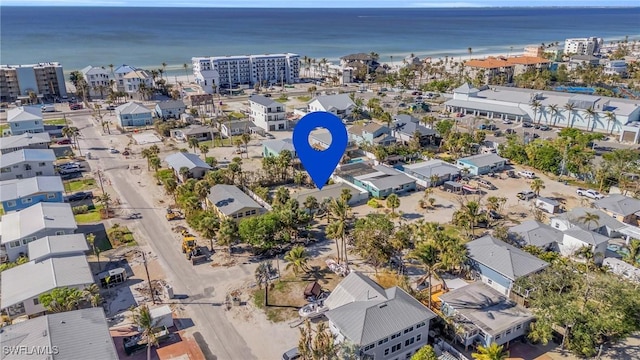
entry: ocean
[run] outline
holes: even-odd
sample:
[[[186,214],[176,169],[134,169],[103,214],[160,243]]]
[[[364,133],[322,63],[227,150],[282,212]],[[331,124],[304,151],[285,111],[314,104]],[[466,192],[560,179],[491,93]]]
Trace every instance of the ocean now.
[[[368,9],[273,9],[225,8],[147,8],[115,7],[0,7],[0,61],[4,64],[21,64],[54,61],[61,62],[66,72],[82,68],[88,65],[101,66],[127,64],[149,69],[158,69],[164,61],[167,65],[168,74],[184,75],[183,63],[190,65],[192,56],[212,56],[291,52],[319,59],[324,58],[334,61],[350,53],[375,51],[382,61],[399,61],[410,53],[423,57],[467,57],[469,46],[474,54],[521,52],[524,46],[530,44],[550,43],[572,37],[599,36],[608,41],[623,39],[626,35],[631,39],[640,39],[640,8],[508,8]]]

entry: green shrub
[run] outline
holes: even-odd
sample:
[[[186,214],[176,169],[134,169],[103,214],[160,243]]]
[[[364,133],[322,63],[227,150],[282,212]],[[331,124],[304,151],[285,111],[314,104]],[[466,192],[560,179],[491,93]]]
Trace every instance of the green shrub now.
[[[381,206],[377,200],[375,199],[370,199],[367,203],[367,205],[373,208],[380,208]]]
[[[80,214],[84,214],[88,213],[89,209],[89,206],[85,205],[80,205],[82,206],[76,206],[72,208],[72,211],[74,215]]]

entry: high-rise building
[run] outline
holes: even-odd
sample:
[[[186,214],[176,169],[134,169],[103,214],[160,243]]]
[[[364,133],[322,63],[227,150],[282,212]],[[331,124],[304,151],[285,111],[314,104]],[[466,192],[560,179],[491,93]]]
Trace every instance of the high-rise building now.
[[[594,55],[599,51],[603,44],[603,39],[595,37],[589,37],[587,38],[574,38],[565,40],[564,53],[566,54],[589,55]]]
[[[67,96],[67,92],[62,67],[58,62],[48,62],[28,65],[0,65],[0,101],[7,102],[18,100],[23,100],[28,101],[31,93],[35,94],[38,98],[46,101],[50,101]]]
[[[289,84],[299,82],[300,63],[299,55],[288,53],[282,54],[272,54],[237,56],[203,57],[192,57],[193,71],[197,83],[208,93],[212,93],[221,88],[235,88],[239,86],[252,86],[256,83],[270,85],[282,83]]]

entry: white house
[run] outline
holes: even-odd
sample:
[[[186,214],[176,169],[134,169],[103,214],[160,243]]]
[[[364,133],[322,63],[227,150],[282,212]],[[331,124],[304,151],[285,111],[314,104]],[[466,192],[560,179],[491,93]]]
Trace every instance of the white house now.
[[[14,135],[20,135],[24,133],[39,133],[44,132],[44,126],[41,108],[36,106],[23,106],[10,109],[7,113],[7,122],[9,125],[9,129],[3,132],[3,136],[9,134]]]
[[[288,121],[286,118],[286,109],[284,105],[269,98],[261,95],[254,95],[249,98],[250,110],[250,117],[257,126],[267,131],[288,130]]]
[[[22,149],[9,153],[0,155],[0,181],[15,179],[20,179],[38,176],[52,176],[56,175],[53,163],[56,159],[53,149]]]
[[[98,96],[103,97],[108,94],[111,86],[110,82],[112,79],[110,70],[104,67],[98,67],[89,65],[81,70],[84,78],[89,87],[89,94],[93,97]]]
[[[166,157],[165,161],[178,177],[182,179],[183,182],[190,178],[199,179],[203,178],[207,171],[211,171],[212,167],[205,162],[196,154],[183,152],[177,152]],[[187,168],[186,179],[181,173],[181,168]]]
[[[625,61],[626,60],[608,60],[605,65],[603,70],[604,74],[609,75],[617,75],[621,77],[625,77],[627,74],[627,65]]]
[[[115,68],[114,72],[116,84],[118,91],[125,91],[125,80],[124,78],[128,73],[139,70],[138,68],[124,64]]]
[[[137,69],[137,70],[132,71],[123,76],[124,86],[124,90],[129,96],[131,98],[137,97],[141,99],[146,95],[140,93],[139,89],[151,89],[154,85],[152,75],[148,71],[144,70]]]
[[[589,248],[594,256],[593,260],[597,264],[601,264],[604,258],[608,243],[609,237],[600,234],[593,231],[586,230],[579,227],[574,227],[564,231],[562,242],[558,244],[560,252],[563,256],[570,257],[580,260],[580,256],[576,256],[576,253],[585,247]]]
[[[307,106],[307,112],[318,112],[316,111],[330,112],[342,119],[348,117],[356,106],[349,96],[348,94],[337,94],[333,95],[324,95],[316,97],[309,102]]]
[[[51,139],[49,132],[33,133],[27,133],[29,132],[19,135],[0,137],[0,153],[4,154],[24,149],[48,149]]]

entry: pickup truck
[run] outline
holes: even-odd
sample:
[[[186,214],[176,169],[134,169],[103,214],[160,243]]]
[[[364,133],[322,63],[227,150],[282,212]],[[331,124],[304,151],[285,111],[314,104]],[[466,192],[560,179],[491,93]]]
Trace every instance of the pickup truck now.
[[[579,188],[575,191],[578,195],[587,197],[593,199],[600,199],[604,198],[604,195],[594,190],[588,189]]]

